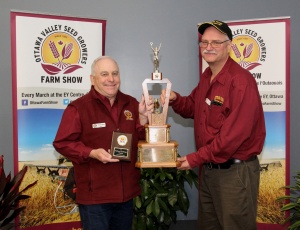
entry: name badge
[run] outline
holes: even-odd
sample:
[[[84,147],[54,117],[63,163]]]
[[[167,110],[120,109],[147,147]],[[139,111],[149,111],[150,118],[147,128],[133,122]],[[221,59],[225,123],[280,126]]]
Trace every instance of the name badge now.
[[[91,127],[96,128],[101,128],[106,127],[106,123],[96,123],[91,125],[93,126]]]
[[[206,98],[205,101],[210,107],[211,103],[210,99]]]

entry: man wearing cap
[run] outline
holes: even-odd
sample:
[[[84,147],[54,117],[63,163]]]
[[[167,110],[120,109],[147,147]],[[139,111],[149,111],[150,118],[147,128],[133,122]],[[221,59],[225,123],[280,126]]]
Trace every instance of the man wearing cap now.
[[[251,73],[244,69],[229,56],[232,40],[232,33],[227,24],[221,21],[216,20],[200,24],[198,30],[201,35],[200,41],[201,55],[209,66],[200,77],[200,82],[188,96],[182,96],[176,92],[172,91],[169,100],[174,111],[183,117],[194,119],[194,131],[197,151],[180,158],[181,166],[177,169],[184,170],[200,166],[199,184],[199,229],[212,230],[238,230],[243,229],[251,230],[256,229],[257,200],[260,174],[258,156],[261,152],[263,147],[266,134],[264,117],[262,105],[256,82]],[[165,97],[165,89],[161,95],[161,101],[164,105]]]

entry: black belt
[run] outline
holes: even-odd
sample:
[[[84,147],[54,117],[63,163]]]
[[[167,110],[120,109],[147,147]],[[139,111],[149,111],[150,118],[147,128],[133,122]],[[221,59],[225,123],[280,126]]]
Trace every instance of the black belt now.
[[[258,158],[257,157],[256,155],[254,156],[252,156],[246,160],[233,159],[229,159],[229,160],[223,163],[218,164],[212,163],[205,163],[204,165],[208,167],[210,170],[211,168],[218,169],[229,169],[233,164],[237,164],[245,162],[249,162],[254,160]]]

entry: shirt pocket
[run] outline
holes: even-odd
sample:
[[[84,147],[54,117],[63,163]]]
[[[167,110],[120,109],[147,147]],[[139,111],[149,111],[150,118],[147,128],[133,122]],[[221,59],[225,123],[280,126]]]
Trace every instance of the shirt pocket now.
[[[215,129],[220,129],[222,125],[224,120],[223,107],[224,106],[215,105],[211,105],[209,110],[208,117],[208,126],[209,126]]]

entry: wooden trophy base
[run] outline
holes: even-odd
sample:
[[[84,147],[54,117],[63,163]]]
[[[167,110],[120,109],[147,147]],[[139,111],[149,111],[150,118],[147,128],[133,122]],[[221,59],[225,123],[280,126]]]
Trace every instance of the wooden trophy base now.
[[[161,168],[159,167],[166,168],[176,167],[180,166],[180,162],[177,161],[178,150],[177,152],[178,143],[175,141],[171,141],[167,143],[159,142],[161,143],[149,143],[145,141],[139,141],[138,146],[138,159],[135,165],[136,167],[141,168]]]

